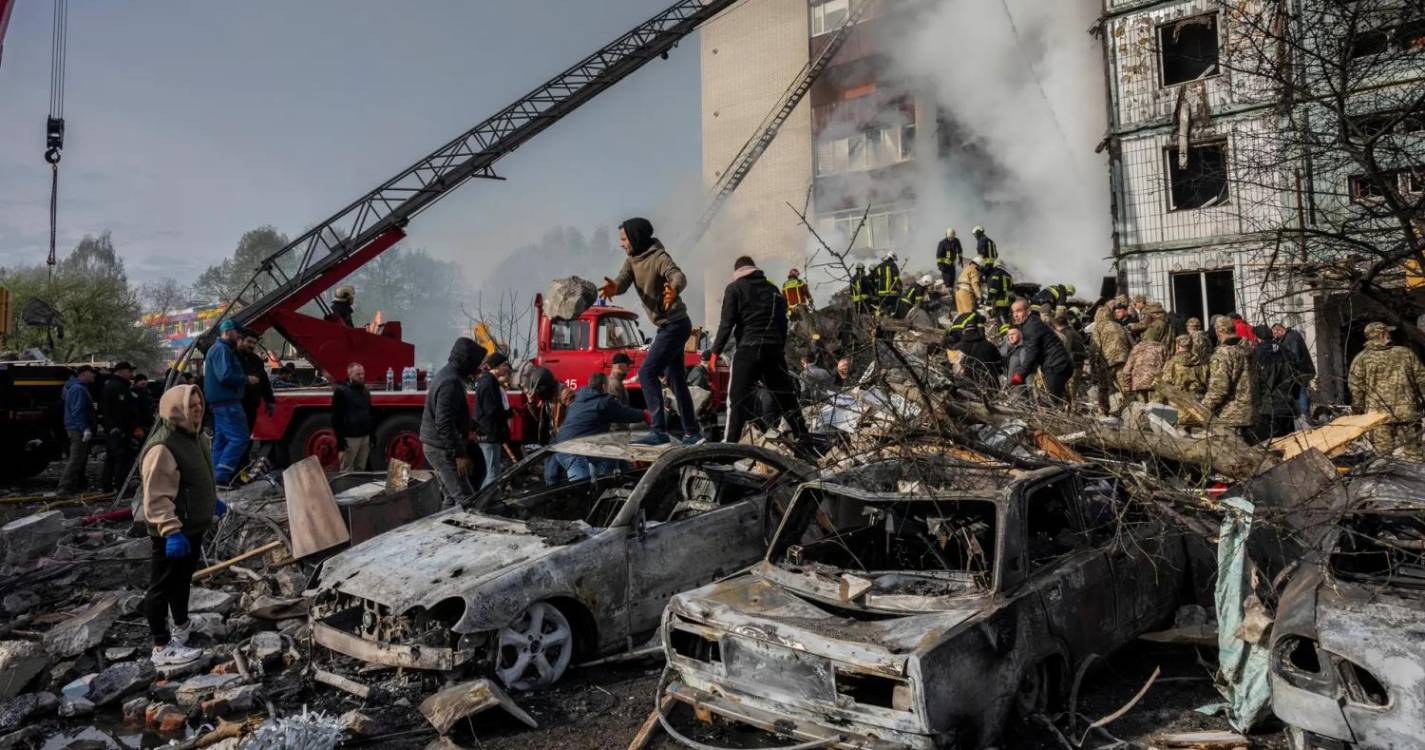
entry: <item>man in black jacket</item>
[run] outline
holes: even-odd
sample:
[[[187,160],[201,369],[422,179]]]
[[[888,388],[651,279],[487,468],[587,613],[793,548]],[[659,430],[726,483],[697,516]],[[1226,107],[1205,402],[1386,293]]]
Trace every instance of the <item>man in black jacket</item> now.
[[[365,387],[365,373],[363,364],[354,362],[348,365],[347,379],[333,390],[332,401],[332,426],[337,438],[341,472],[365,471],[368,463],[375,421],[373,415],[370,391]]]
[[[134,458],[132,441],[134,428],[137,421],[131,389],[133,366],[121,360],[112,367],[112,373],[103,386],[100,403],[100,425],[104,434],[106,451],[101,478],[101,489],[105,492],[113,492],[117,482],[123,482],[127,476]]]
[[[259,340],[257,333],[247,329],[243,329],[236,349],[244,372],[248,379],[248,385],[243,394],[242,405],[246,417],[248,432],[251,433],[257,417],[259,405],[263,406],[267,414],[271,417],[275,404],[275,396],[264,359],[256,351]]]
[[[1011,311],[1014,321],[1021,331],[1024,349],[1023,364],[1010,373],[1010,383],[1016,385],[1026,383],[1036,371],[1041,372],[1045,389],[1053,399],[1063,402],[1066,397],[1068,380],[1071,373],[1071,360],[1062,340],[1040,317],[1038,311],[1031,311],[1027,300],[1019,299],[1012,304]]]
[[[983,394],[987,394],[998,389],[1000,376],[1004,370],[1004,359],[998,347],[986,338],[977,320],[972,320],[961,329],[961,338],[955,348],[961,355],[960,366],[962,371],[971,384]]]
[[[728,398],[729,410],[725,442],[739,442],[744,425],[754,411],[756,386],[759,381],[770,391],[782,416],[799,439],[808,432],[796,398],[796,386],[785,360],[787,332],[786,302],[780,291],[754,263],[750,257],[742,256],[735,261],[733,280],[725,289],[719,326],[710,353],[719,356],[726,347],[730,336],[735,336],[737,349],[733,358]]]
[[[475,425],[476,437],[484,458],[485,472],[481,488],[493,483],[504,470],[504,446],[510,440],[509,419],[512,414],[504,387],[500,382],[509,376],[511,369],[507,356],[496,351],[485,360],[483,371],[475,383]]]
[[[486,351],[470,338],[462,337],[456,340],[449,355],[447,364],[438,371],[428,384],[419,434],[425,459],[435,473],[444,495],[446,507],[466,503],[474,497],[475,492],[468,477],[471,465],[466,449],[470,425],[470,414],[466,383],[478,370]]]

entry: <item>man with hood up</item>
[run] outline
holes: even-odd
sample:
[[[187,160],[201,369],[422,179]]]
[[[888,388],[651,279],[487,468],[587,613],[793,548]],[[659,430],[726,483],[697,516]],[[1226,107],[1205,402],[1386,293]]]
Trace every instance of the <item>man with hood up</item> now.
[[[807,432],[796,394],[796,383],[786,364],[787,323],[785,298],[748,255],[735,260],[732,282],[725,289],[719,325],[710,353],[721,356],[731,336],[736,336],[737,348],[733,357],[728,398],[728,416],[725,441],[731,443],[739,442],[745,424],[753,415],[756,402],[756,385],[760,382],[768,389],[782,418],[786,420],[795,436],[801,439]]]
[[[420,434],[425,459],[435,473],[445,498],[445,507],[465,503],[474,498],[475,491],[469,479],[471,463],[467,453],[467,440],[470,430],[470,414],[466,382],[476,374],[485,356],[485,350],[470,338],[460,337],[454,343],[446,364],[429,381],[422,413]]]
[[[144,599],[144,609],[153,641],[152,661],[155,666],[183,665],[197,660],[203,653],[186,645],[192,628],[187,609],[192,578],[198,562],[205,533],[228,509],[218,497],[214,467],[207,439],[201,433],[205,400],[197,386],[178,384],[162,395],[158,406],[159,425],[150,438],[141,457],[142,510],[152,545],[150,580]]]
[[[619,239],[628,257],[614,279],[606,278],[599,295],[608,301],[634,287],[650,319],[657,330],[638,374],[640,387],[651,412],[651,431],[633,442],[646,445],[659,445],[669,442],[667,409],[664,404],[661,377],[665,377],[672,392],[684,430],[683,441],[688,444],[699,444],[703,439],[687,383],[683,352],[692,328],[686,305],[678,296],[687,284],[686,277],[653,233],[653,225],[644,218],[632,218],[620,224]]]

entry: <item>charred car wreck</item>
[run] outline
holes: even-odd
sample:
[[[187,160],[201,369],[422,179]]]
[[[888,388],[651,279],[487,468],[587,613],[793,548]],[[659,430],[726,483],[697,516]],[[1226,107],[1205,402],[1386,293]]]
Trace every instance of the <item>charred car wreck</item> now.
[[[374,664],[442,671],[473,669],[495,674],[509,688],[530,689],[556,682],[574,658],[585,659],[626,649],[653,637],[670,596],[735,572],[760,558],[797,485],[813,471],[790,457],[750,446],[721,444],[651,450],[627,445],[627,432],[559,444],[531,455],[474,500],[481,511],[455,509],[412,523],[325,560],[315,579],[312,624],[317,644]],[[590,480],[544,484],[544,464],[560,454],[623,462],[616,470]]]
[[[1184,541],[1147,515],[1137,516],[1115,479],[1057,467],[1023,474],[935,459],[880,461],[800,488],[764,560],[746,573],[678,596],[667,607],[663,637],[668,663],[663,689],[676,700],[801,741],[832,741],[836,747],[982,747],[996,741],[1010,715],[1042,712],[1067,688],[1078,665],[1091,653],[1105,654],[1169,618],[1187,581]]]
[[[1288,735],[1294,750],[1419,747],[1425,719],[1425,498],[1425,471],[1417,464],[1386,463],[1386,467],[1351,482],[1348,512],[1320,548],[1322,553],[1306,559],[1304,571],[1293,578],[1281,597],[1272,645],[1271,678],[1274,713],[1290,726]]]

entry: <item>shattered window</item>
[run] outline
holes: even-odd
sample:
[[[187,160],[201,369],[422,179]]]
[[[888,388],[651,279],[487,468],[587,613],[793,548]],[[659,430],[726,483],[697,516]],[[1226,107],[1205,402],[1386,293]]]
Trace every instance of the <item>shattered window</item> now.
[[[660,478],[662,485],[649,488],[643,508],[648,522],[675,522],[689,518],[763,494],[792,481],[789,476],[784,482],[774,467],[761,465],[761,474],[745,467],[711,461],[697,461],[664,473]]]
[[[1216,13],[1186,19],[1162,26],[1158,30],[1160,56],[1163,86],[1172,86],[1219,74],[1218,56],[1219,52]]]
[[[1165,149],[1169,186],[1170,210],[1180,210],[1204,208],[1224,203],[1229,196],[1227,165],[1227,150],[1225,141],[1194,144],[1184,157],[1176,146]]]
[[[1416,510],[1399,513],[1361,513],[1350,516],[1341,524],[1340,537],[1329,562],[1333,572],[1342,579],[1383,586],[1425,590],[1425,520]]]

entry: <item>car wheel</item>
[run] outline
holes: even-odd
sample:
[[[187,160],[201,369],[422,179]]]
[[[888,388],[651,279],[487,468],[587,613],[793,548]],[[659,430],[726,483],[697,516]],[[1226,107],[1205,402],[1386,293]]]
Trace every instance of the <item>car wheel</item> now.
[[[513,690],[531,690],[549,686],[560,679],[570,663],[574,647],[574,633],[569,620],[557,607],[545,602],[534,603],[519,617],[498,632],[495,674],[505,686]]]
[[[1026,719],[1037,714],[1043,714],[1047,711],[1050,701],[1051,684],[1049,677],[1047,661],[1041,661],[1031,667],[1022,675],[1014,697],[1014,705],[1019,718]]]

